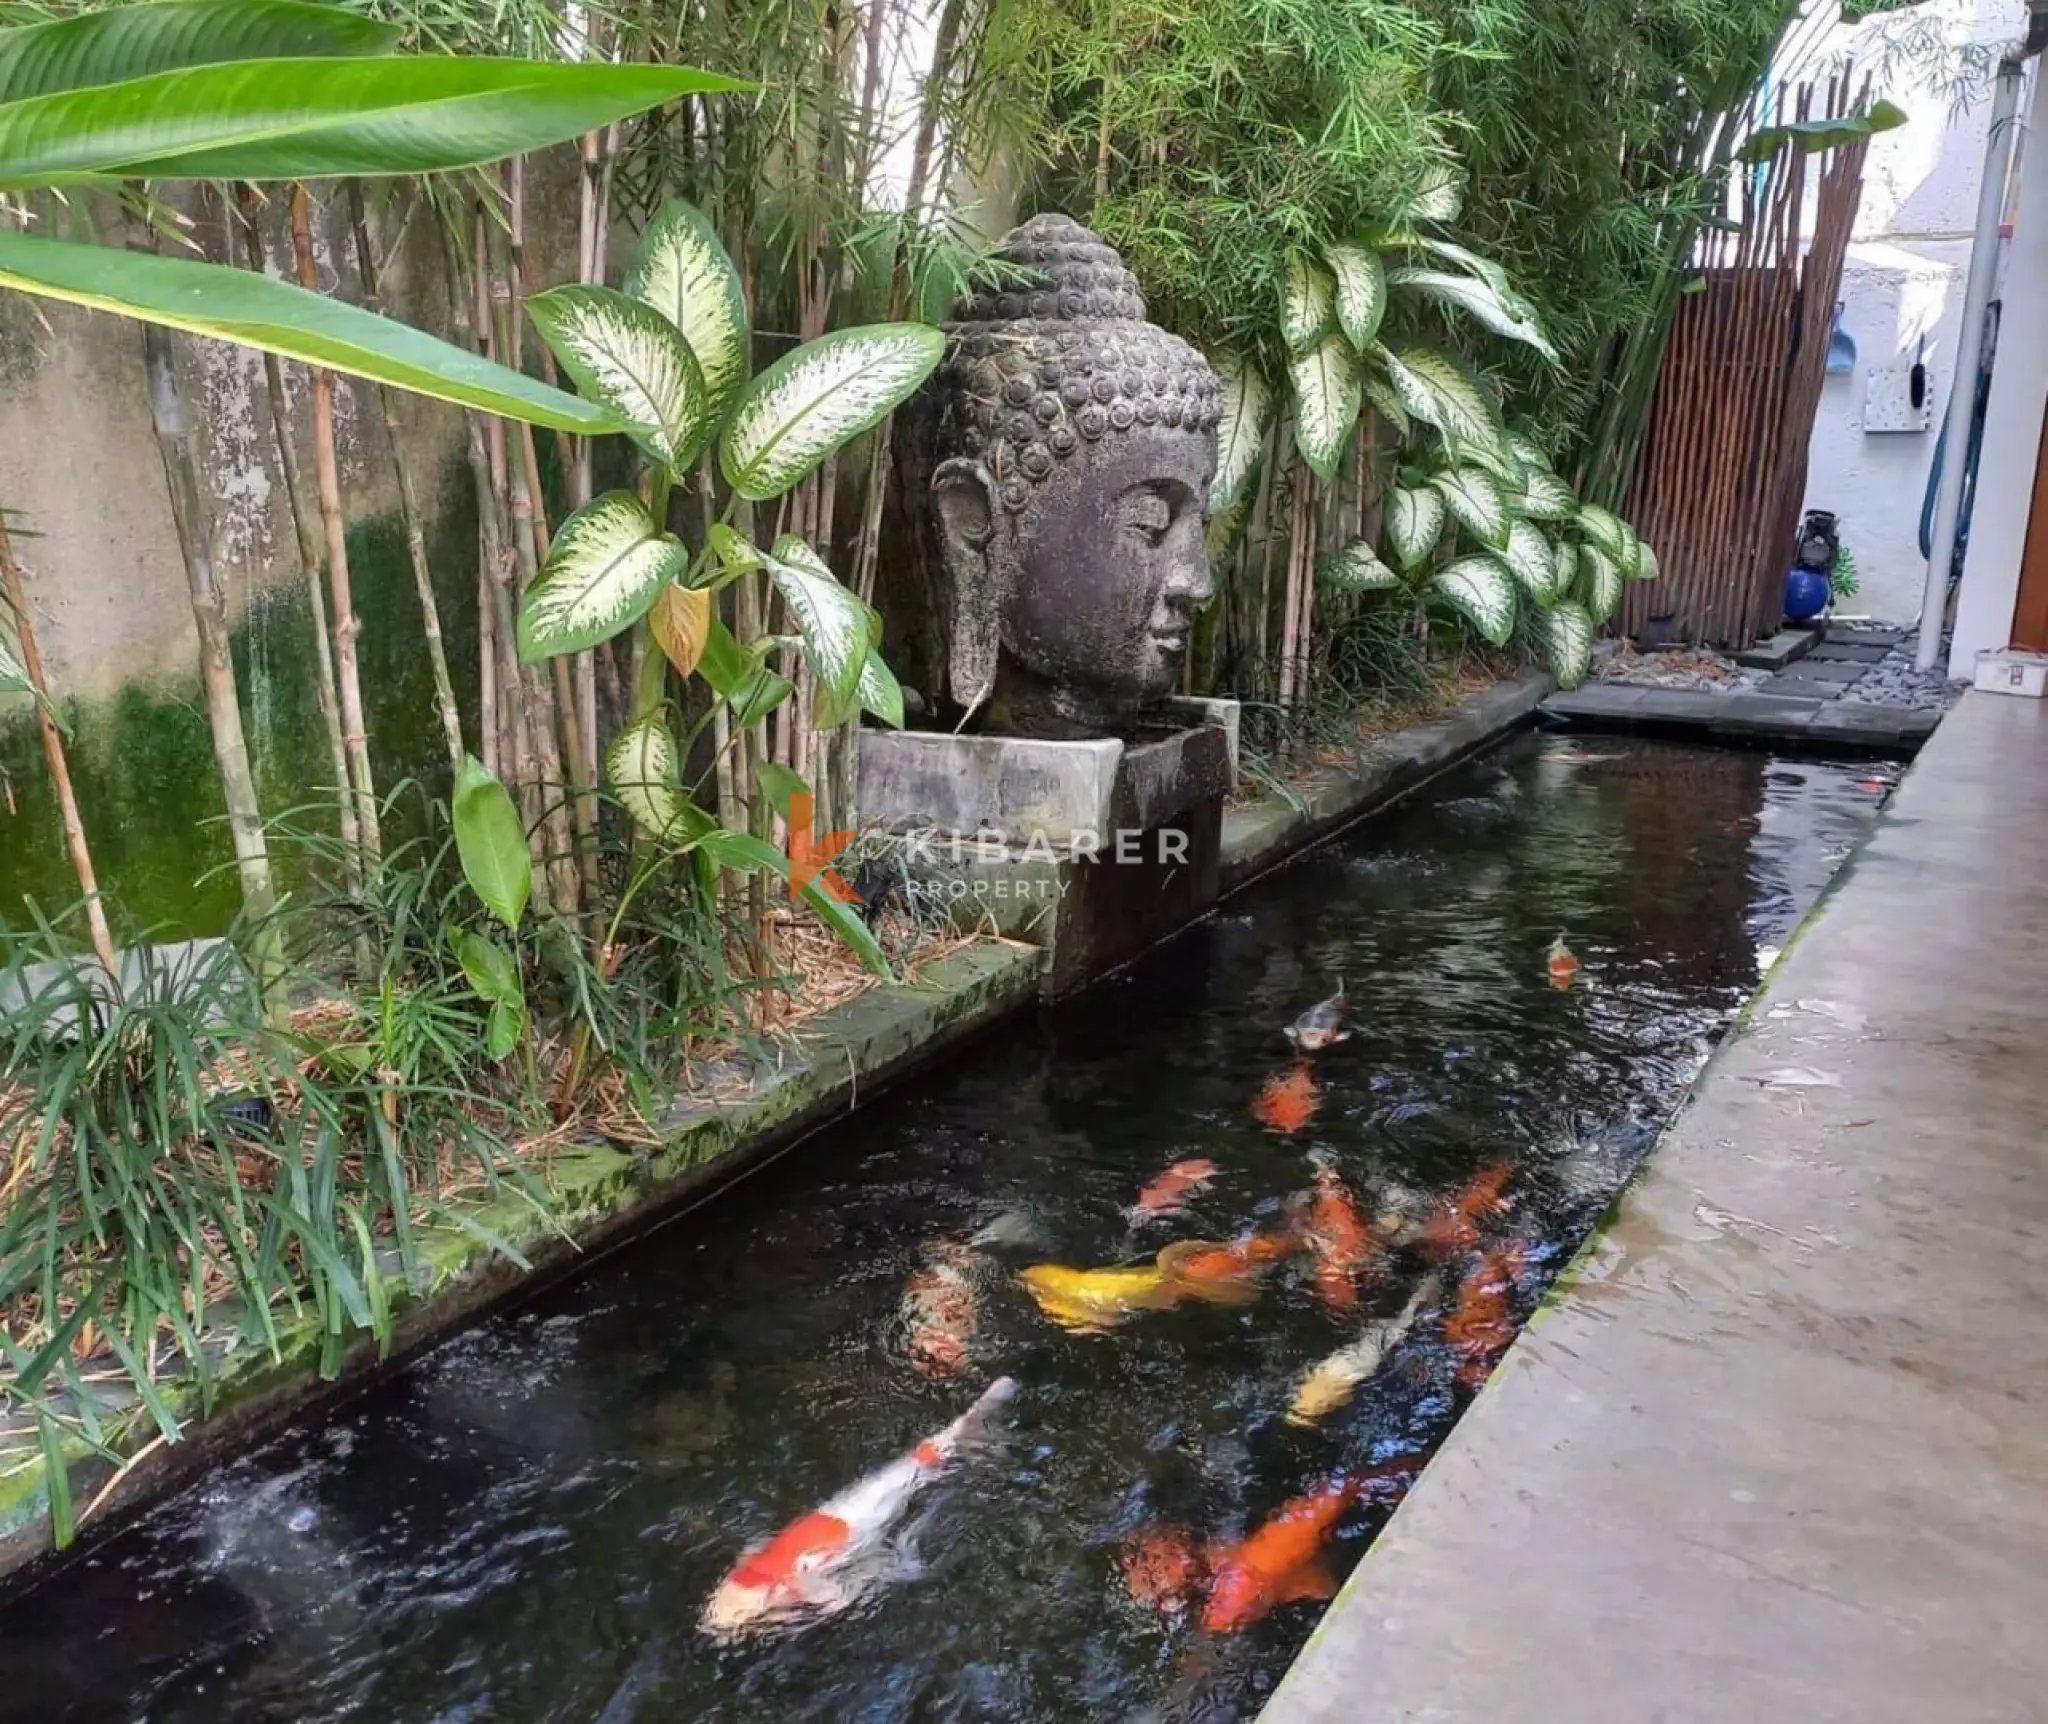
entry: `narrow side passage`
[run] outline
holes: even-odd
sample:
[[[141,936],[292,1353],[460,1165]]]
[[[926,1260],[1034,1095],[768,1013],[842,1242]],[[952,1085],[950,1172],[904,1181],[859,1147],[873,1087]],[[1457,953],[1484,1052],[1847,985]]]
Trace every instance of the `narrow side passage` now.
[[[2038,1721],[2048,1676],[2048,1320],[2048,707],[1972,693],[1936,734],[1841,888],[1778,966],[1746,1030],[1725,1050],[1567,1292],[1524,1334],[1357,1571],[1264,1714],[1261,1724],[1606,1724]]]

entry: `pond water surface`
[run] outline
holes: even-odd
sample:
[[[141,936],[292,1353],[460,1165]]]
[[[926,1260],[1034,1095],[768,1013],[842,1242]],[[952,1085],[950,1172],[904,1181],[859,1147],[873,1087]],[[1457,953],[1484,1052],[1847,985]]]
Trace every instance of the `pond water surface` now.
[[[1407,804],[1268,878],[1123,976],[978,1046],[566,1285],[435,1350],[372,1391],[220,1471],[7,1607],[0,1623],[0,1717],[63,1719],[961,1724],[1252,1718],[1322,1609],[1296,1601],[1228,1634],[1133,1601],[1121,1566],[1149,1527],[1221,1552],[1314,1486],[1379,1472],[1332,1528],[1330,1566],[1349,1568],[1506,1340],[1472,1318],[1473,1289],[1500,1288],[1512,1323],[1598,1220],[1744,998],[1872,817],[1896,769],[1614,740],[1528,737],[1459,770]],[[1000,1372],[1022,1385],[988,1440],[923,1491],[886,1583],[840,1616],[723,1644],[698,1629],[705,1601],[742,1552],[950,1421]],[[1339,1174],[1366,1216],[1414,1220],[1374,1257],[1358,1317],[1333,1314],[1304,1256],[1271,1267],[1248,1304],[1180,1303],[1093,1335],[1055,1327],[1015,1280],[1026,1265],[1139,1262],[1173,1239],[1290,1235],[1319,1164]],[[978,1323],[959,1376],[933,1381],[910,1361],[898,1310],[909,1279],[992,1222],[1004,1240],[959,1257]],[[1308,1428],[1284,1418],[1303,1373],[1434,1274],[1441,1291],[1352,1401]],[[1185,1214],[1135,1233],[1125,1209],[1167,1165],[1194,1156],[1218,1169]],[[1282,1028],[1343,979],[1353,1034],[1297,1074]],[[1492,1171],[1502,1203],[1443,1207]],[[1546,955],[1561,934],[1582,968],[1554,979]]]

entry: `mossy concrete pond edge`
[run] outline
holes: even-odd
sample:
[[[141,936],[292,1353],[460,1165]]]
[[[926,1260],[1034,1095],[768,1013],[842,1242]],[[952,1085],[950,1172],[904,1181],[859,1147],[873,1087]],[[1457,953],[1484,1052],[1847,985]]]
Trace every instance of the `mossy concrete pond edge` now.
[[[432,1344],[594,1262],[600,1255],[689,1210],[959,1044],[1039,1005],[1041,951],[1015,942],[983,939],[923,966],[914,981],[878,986],[804,1024],[781,1064],[729,1099],[685,1098],[663,1122],[660,1146],[638,1152],[602,1144],[573,1145],[551,1158],[543,1206],[510,1191],[477,1199],[467,1211],[483,1232],[509,1243],[527,1262],[516,1264],[467,1231],[447,1226],[418,1230],[428,1278],[415,1287],[393,1268],[383,1289],[394,1314],[391,1349],[381,1357],[369,1335],[352,1342],[333,1376],[320,1374],[323,1335],[315,1315],[279,1324],[279,1352],[248,1343],[214,1358],[214,1406],[202,1420],[197,1385],[178,1379],[158,1389],[184,1428],[177,1443],[164,1443],[133,1394],[106,1393],[99,1410],[108,1446],[131,1458],[124,1473],[80,1444],[70,1455],[73,1499],[88,1514],[67,1557],[98,1541],[198,1473],[241,1453],[322,1404],[351,1395]],[[1526,724],[1554,683],[1533,670],[1472,696],[1437,719],[1383,739],[1354,759],[1304,775],[1279,793],[1226,811],[1221,890],[1229,894]],[[34,1584],[56,1565],[48,1477],[30,1421],[0,1419],[0,1584]]]

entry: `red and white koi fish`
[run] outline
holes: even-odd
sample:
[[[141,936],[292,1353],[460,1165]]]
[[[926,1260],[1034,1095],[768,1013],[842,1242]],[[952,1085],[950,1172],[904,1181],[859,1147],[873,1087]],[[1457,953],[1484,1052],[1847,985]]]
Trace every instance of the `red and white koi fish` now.
[[[798,1620],[838,1614],[904,1569],[892,1560],[891,1535],[904,1519],[913,1501],[1020,1391],[1014,1378],[997,1378],[959,1419],[746,1553],[705,1604],[699,1629],[719,1640],[735,1640]]]
[[[1476,1388],[1484,1383],[1501,1355],[1513,1341],[1516,1332],[1509,1301],[1527,1263],[1523,1246],[1513,1242],[1487,1254],[1468,1274],[1461,1286],[1458,1306],[1444,1321],[1444,1338],[1450,1349],[1462,1358],[1456,1377],[1461,1384]]]
[[[1561,933],[1553,942],[1547,953],[1547,970],[1552,987],[1563,991],[1571,988],[1581,968],[1580,962],[1568,947]]]
[[[1186,1208],[1190,1199],[1218,1175],[1216,1163],[1206,1159],[1194,1158],[1176,1162],[1144,1188],[1127,1214],[1133,1225],[1178,1215]]]

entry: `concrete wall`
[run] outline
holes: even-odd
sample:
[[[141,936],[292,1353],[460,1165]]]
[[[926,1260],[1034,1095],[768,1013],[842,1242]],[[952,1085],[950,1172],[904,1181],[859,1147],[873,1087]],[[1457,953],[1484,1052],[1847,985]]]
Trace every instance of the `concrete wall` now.
[[[1988,97],[1957,114],[1928,77],[1893,76],[1887,92],[1910,116],[1908,125],[1873,140],[1866,163],[1863,196],[1842,282],[1843,326],[1859,347],[1855,370],[1826,378],[1811,443],[1805,508],[1828,508],[1840,516],[1844,541],[1854,550],[1862,592],[1842,608],[1907,622],[1918,615],[1925,565],[1918,551],[1918,523],[1942,413],[1952,382],[1964,281],[1988,121]],[[1874,368],[1912,365],[1917,357],[1927,366],[1934,413],[1927,431],[1873,433],[1865,429],[1866,392]],[[1956,44],[2007,41],[2023,32],[2023,0],[1942,0],[1921,12]],[[1875,24],[1836,32],[1827,49],[1853,51],[1865,66],[1876,61]]]
[[[197,640],[149,412],[139,326],[115,317],[0,292],[0,498],[33,535],[16,541],[50,684],[73,729],[72,765],[104,888],[127,924],[206,934],[224,926],[236,903],[227,840],[197,674]],[[220,342],[174,336],[181,379],[205,461],[213,557],[230,599],[245,726],[266,808],[281,811],[332,783],[325,739],[312,694],[311,617],[278,456],[261,356]],[[433,713],[413,578],[396,517],[396,480],[375,389],[337,379],[338,445],[372,741],[381,784],[446,768]],[[475,527],[458,412],[439,403],[401,395],[398,422],[429,519],[431,559],[460,694],[474,698]],[[0,920],[15,920],[25,894],[53,912],[75,896],[31,711],[18,695],[0,704]],[[444,334],[450,329],[443,248],[426,210],[377,211],[387,308],[407,321]],[[573,275],[573,156],[560,151],[528,175],[534,274],[545,282]],[[340,197],[315,217],[315,246],[324,289],[354,300],[360,288]],[[220,202],[209,191],[186,202],[193,240],[214,262],[228,259],[231,238]],[[295,442],[306,486],[314,482],[309,380],[304,367],[283,365]],[[262,220],[268,273],[296,278],[281,205]],[[117,232],[106,209],[80,209],[71,219]]]

